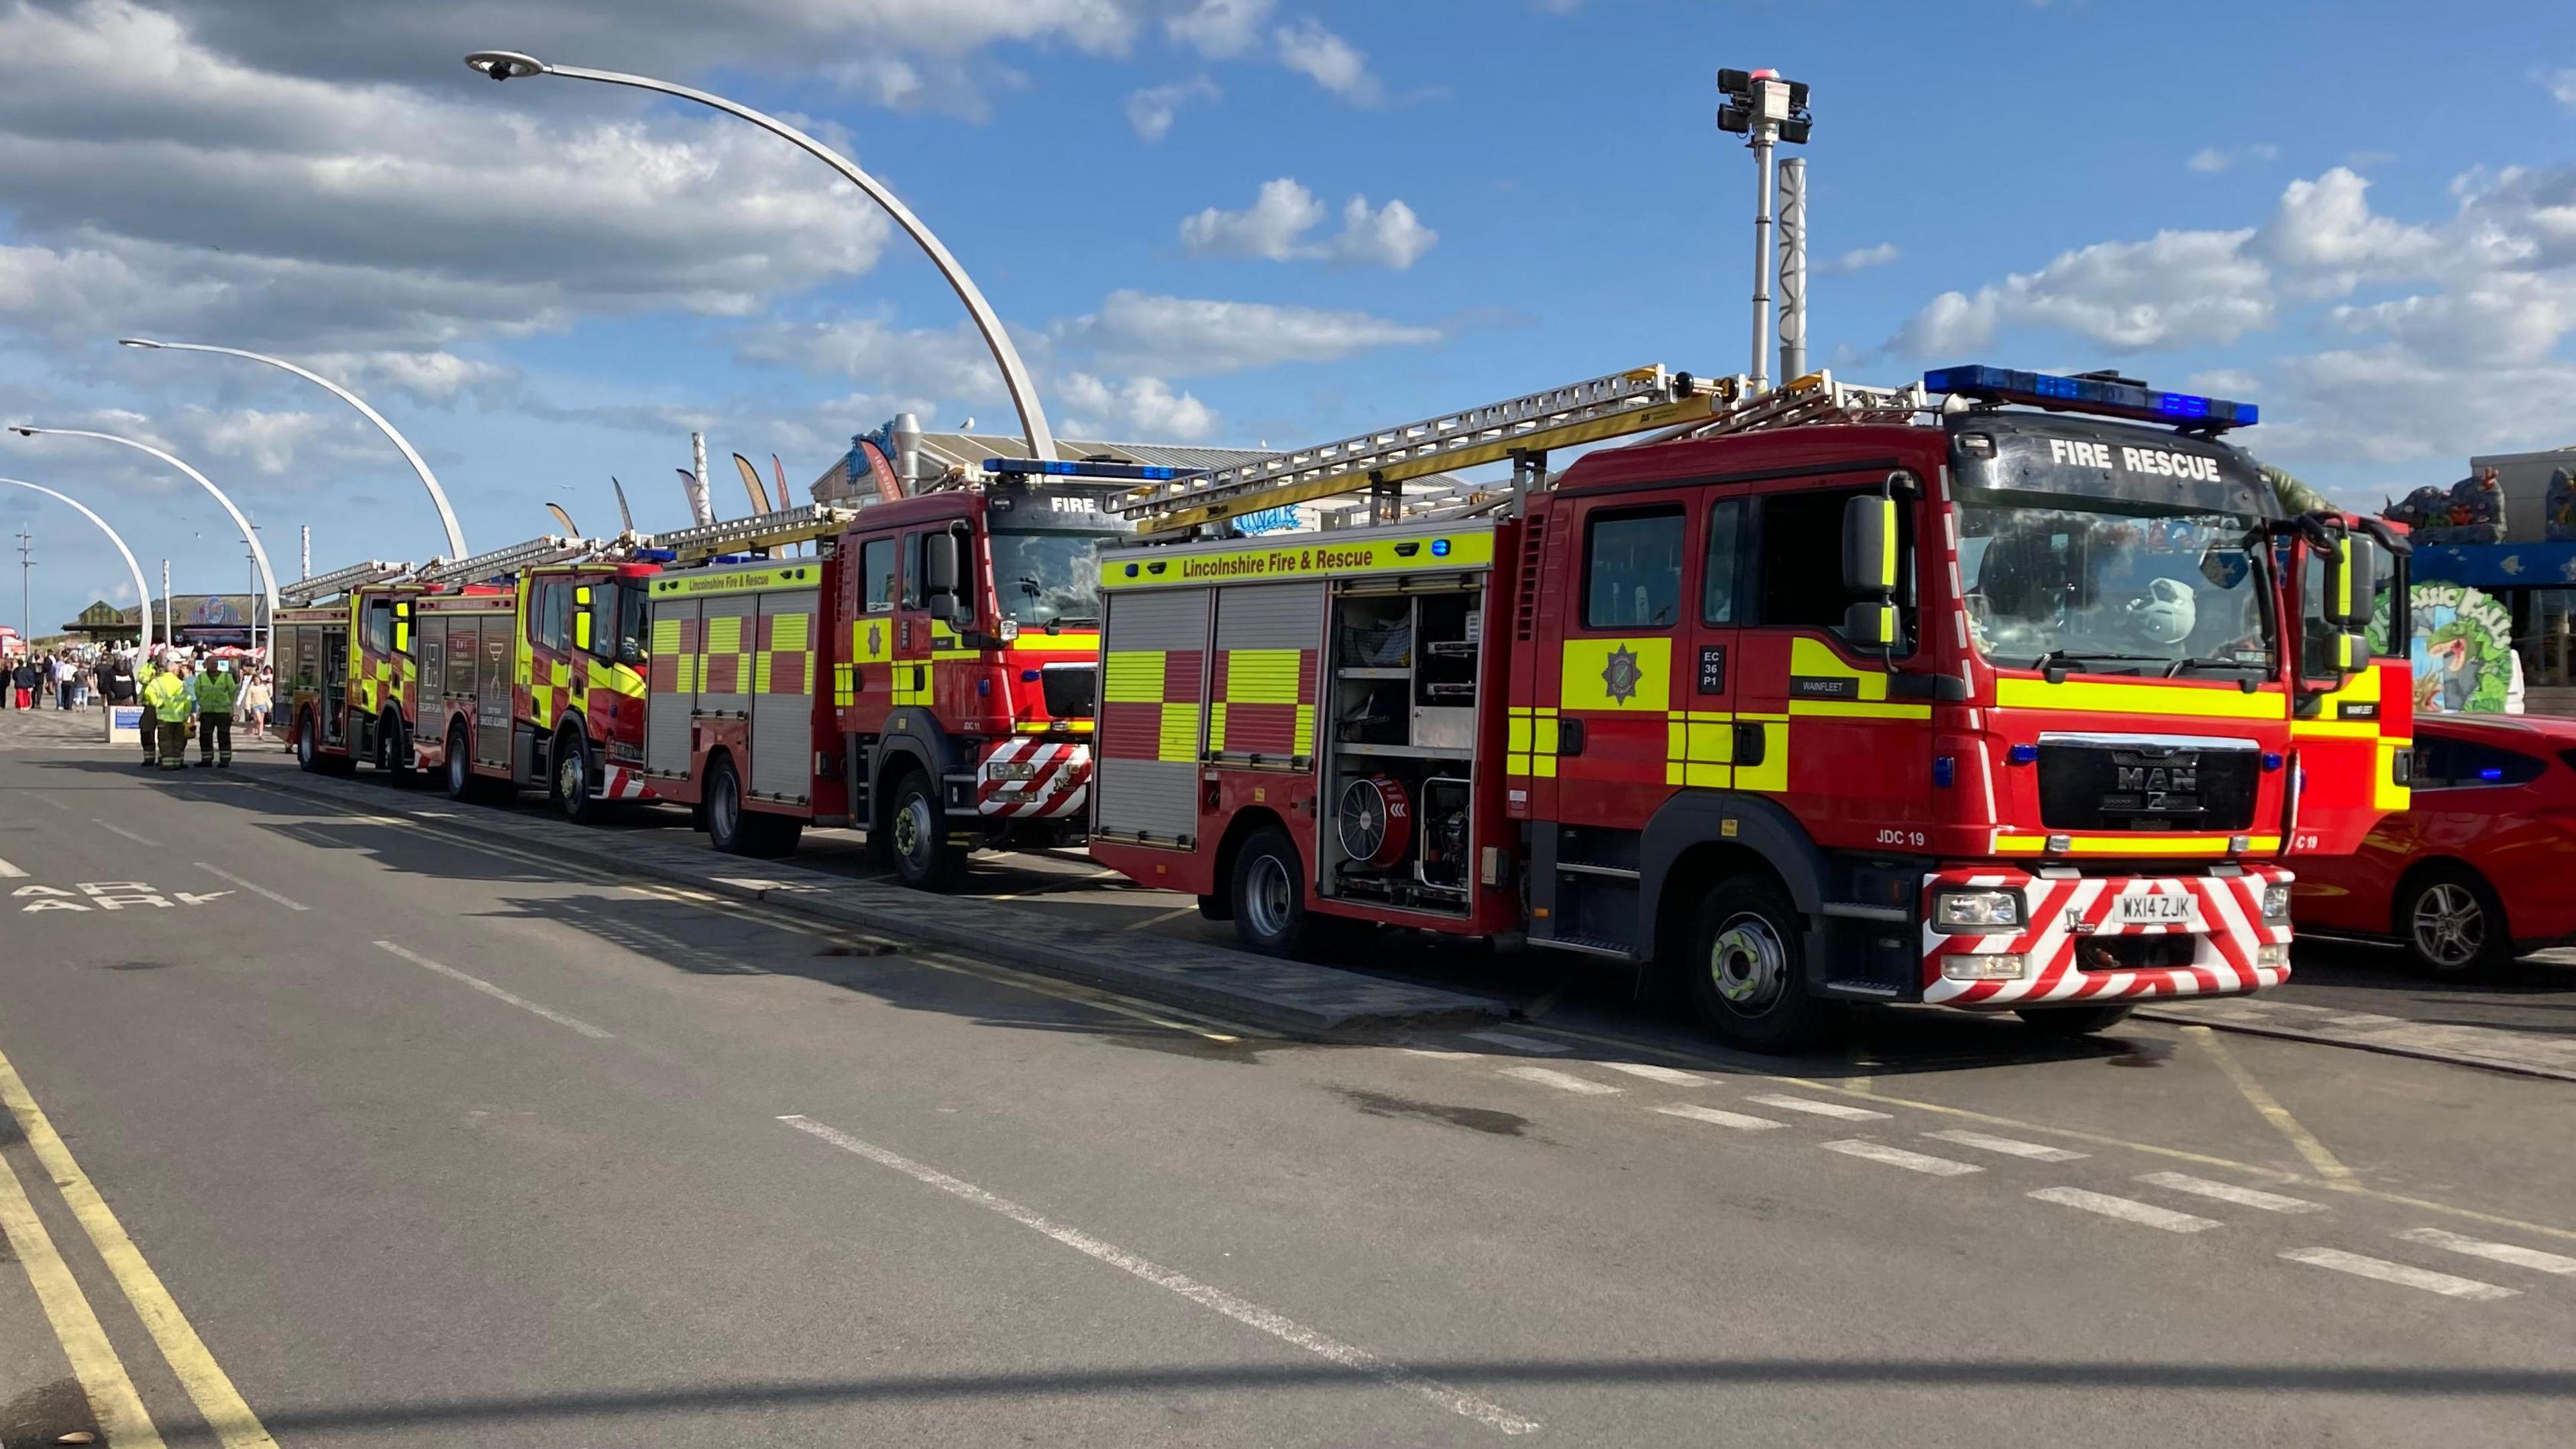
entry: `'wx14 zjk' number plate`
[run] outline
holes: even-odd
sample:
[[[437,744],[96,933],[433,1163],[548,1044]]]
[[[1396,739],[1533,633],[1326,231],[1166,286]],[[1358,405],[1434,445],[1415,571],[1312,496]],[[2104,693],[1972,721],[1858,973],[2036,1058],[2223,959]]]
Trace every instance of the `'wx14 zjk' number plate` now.
[[[2194,919],[2191,900],[2183,895],[2158,895],[2124,896],[2116,898],[2112,922],[2119,925],[2189,925]]]

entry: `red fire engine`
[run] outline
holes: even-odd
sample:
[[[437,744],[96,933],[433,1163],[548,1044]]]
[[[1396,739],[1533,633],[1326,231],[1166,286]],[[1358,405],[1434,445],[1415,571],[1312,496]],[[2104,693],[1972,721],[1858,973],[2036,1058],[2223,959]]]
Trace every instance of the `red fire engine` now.
[[[1854,388],[1817,373],[1770,392],[1653,369],[1620,374],[1136,492],[1129,505],[1148,539],[1222,527],[1229,517],[1369,486],[1392,517],[1406,477],[1513,457],[1514,487],[1461,497],[1425,520],[1346,532],[1145,545],[1104,552],[1105,655],[1091,853],[1138,882],[1195,893],[1255,951],[1304,953],[1335,923],[1375,923],[1486,937],[1678,971],[1705,1021],[1732,1043],[1773,1051],[1814,1040],[1842,1002],[1924,1002],[2019,1013],[2049,1030],[2096,1031],[2143,998],[2247,994],[2287,976],[2290,836],[2356,834],[2405,797],[2384,750],[2315,750],[2292,723],[2366,674],[2347,550],[2312,552],[2333,677],[2317,679],[2292,651],[2271,545],[2280,510],[2250,460],[2218,438],[2256,410],[2111,379],[1950,368],[1904,390]],[[1544,449],[1642,432],[1643,445],[1591,453],[1551,480]]]
[[[2408,807],[2413,722],[2410,597],[2411,543],[2404,526],[2366,515],[2318,511],[2277,525],[2283,617],[2298,620],[2298,677],[2291,728],[2304,774],[2287,845],[2292,855],[2344,855],[2356,851],[2379,818]],[[2345,632],[2337,618],[2376,622],[2373,597],[2387,612],[2382,647],[2373,653],[2366,635]]]
[[[956,883],[968,849],[1005,840],[1044,845],[1079,838],[1088,799],[1098,638],[1095,553],[1127,529],[1099,506],[1137,481],[1177,477],[1170,467],[991,459],[981,482],[866,503],[816,559],[758,561],[665,572],[649,581],[650,664],[643,769],[658,797],[694,805],[719,850],[764,857],[791,851],[806,823],[865,825],[871,850],[914,886],[942,890]]]

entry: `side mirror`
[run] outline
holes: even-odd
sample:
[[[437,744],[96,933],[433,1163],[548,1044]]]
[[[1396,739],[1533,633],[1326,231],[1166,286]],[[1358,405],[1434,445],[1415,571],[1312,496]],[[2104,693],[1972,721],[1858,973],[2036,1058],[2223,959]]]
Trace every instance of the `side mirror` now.
[[[959,564],[956,535],[947,531],[929,535],[924,540],[924,597],[946,594],[953,596],[957,591]]]
[[[573,616],[573,641],[576,648],[587,651],[592,648],[592,620],[588,608],[587,599],[582,599],[582,610]],[[587,594],[588,590],[582,590],[582,594]]]
[[[2357,673],[2370,666],[2371,654],[2369,643],[2365,635],[2358,633],[2342,633],[2335,636],[2333,647],[2338,668],[2345,674]]]
[[[1897,642],[1900,624],[1896,606],[1882,601],[1854,602],[1847,608],[1841,632],[1846,642],[1857,651],[1891,650]]]
[[[2366,567],[2356,568],[2353,541],[2348,534],[2338,533],[2315,556],[2322,573],[2322,615],[2325,621],[2346,630],[2365,622],[2370,594],[2369,580],[2358,576],[2366,572]]]
[[[1845,589],[1855,593],[1889,594],[1897,588],[1899,580],[1897,505],[1894,498],[1867,494],[1849,499],[1843,512],[1842,567]]]
[[[392,646],[395,653],[410,653],[410,626],[407,620],[407,610],[398,610],[392,633]]]
[[[580,586],[575,589],[574,599],[577,607],[585,610],[591,607],[593,602],[593,592],[591,586]]]

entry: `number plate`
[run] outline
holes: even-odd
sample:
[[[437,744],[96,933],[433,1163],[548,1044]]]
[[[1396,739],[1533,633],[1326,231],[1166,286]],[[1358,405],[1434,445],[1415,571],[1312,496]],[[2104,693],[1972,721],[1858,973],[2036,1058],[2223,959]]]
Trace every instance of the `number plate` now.
[[[2114,925],[2190,925],[2195,919],[2192,900],[2187,896],[2161,895],[2118,896],[2111,920]]]

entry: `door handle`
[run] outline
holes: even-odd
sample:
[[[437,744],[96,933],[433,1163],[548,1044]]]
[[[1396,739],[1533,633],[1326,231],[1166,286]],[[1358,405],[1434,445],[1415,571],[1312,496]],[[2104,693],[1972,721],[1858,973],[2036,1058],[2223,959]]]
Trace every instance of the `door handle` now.
[[[1580,756],[1584,750],[1586,736],[1584,723],[1581,719],[1561,717],[1558,721],[1558,744],[1557,753],[1560,758]]]
[[[1732,763],[1737,766],[1758,766],[1764,762],[1766,732],[1761,724],[1737,722],[1733,727]]]

